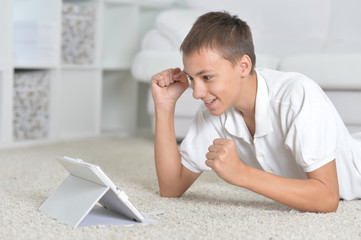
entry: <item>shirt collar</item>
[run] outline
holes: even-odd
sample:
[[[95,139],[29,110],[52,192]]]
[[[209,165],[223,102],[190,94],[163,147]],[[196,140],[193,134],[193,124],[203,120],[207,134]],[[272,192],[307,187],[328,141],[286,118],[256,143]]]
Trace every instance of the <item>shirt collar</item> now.
[[[256,130],[254,136],[255,138],[264,136],[273,131],[272,122],[270,117],[269,104],[268,90],[267,83],[256,69],[257,77],[257,89],[255,111],[255,120]],[[250,139],[251,137],[241,114],[234,108],[230,108],[226,113],[225,125],[225,129],[232,135],[242,138],[246,139]]]

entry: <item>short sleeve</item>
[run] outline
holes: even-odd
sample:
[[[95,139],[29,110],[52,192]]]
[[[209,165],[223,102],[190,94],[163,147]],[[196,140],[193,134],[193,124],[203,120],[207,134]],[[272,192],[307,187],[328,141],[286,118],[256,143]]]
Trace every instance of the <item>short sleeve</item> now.
[[[203,105],[198,111],[187,134],[181,144],[179,150],[181,155],[182,163],[186,168],[194,172],[198,173],[207,170],[211,170],[205,163],[206,158],[205,156],[208,151],[208,148],[212,143],[214,139],[222,137],[221,132],[222,126],[220,121],[220,117],[214,116],[209,113],[208,108],[207,110]]]
[[[336,158],[337,140],[337,132],[336,111],[332,104],[323,91],[315,84],[307,83],[301,91],[296,91],[295,95],[300,100],[293,109],[294,117],[286,136],[285,143],[292,152],[297,163],[302,167],[305,172],[310,172],[315,170],[333,160]]]

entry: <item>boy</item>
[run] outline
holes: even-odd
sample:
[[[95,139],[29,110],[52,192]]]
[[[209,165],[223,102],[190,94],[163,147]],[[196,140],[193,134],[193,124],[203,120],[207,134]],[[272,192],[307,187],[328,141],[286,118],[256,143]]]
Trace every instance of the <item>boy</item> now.
[[[352,138],[332,104],[318,85],[303,75],[296,73],[287,73],[265,69],[254,70],[256,62],[251,32],[247,24],[236,16],[232,16],[224,12],[210,12],[198,18],[181,45],[183,55],[184,71],[177,68],[165,70],[152,77],[151,84],[156,116],[155,139],[155,161],[161,197],[179,197],[188,189],[204,170],[211,170],[228,183],[251,190],[295,209],[316,212],[333,212],[337,210],[339,199],[353,199],[361,197],[361,143]],[[174,129],[174,112],[176,101],[187,88],[190,81],[193,91],[193,97],[201,100],[205,103],[198,111],[187,135],[178,150]]]

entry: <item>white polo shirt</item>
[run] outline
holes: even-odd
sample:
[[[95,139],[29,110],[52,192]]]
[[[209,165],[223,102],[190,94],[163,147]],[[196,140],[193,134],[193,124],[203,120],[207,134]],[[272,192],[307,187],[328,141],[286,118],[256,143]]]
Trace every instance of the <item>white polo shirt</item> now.
[[[236,144],[240,159],[247,165],[284,177],[303,179],[307,178],[306,172],[312,172],[336,158],[336,164],[341,198],[348,200],[361,197],[361,142],[352,138],[339,115],[330,100],[317,84],[302,74],[281,72],[267,69],[257,69],[257,91],[255,113],[256,127],[254,137],[250,134],[241,114],[235,108],[230,108],[223,114],[219,116],[213,116],[205,106],[200,107],[196,115],[194,121],[180,147],[182,163],[185,167],[194,172],[199,172],[211,169],[205,165],[205,154],[215,138],[225,138],[232,139]]]

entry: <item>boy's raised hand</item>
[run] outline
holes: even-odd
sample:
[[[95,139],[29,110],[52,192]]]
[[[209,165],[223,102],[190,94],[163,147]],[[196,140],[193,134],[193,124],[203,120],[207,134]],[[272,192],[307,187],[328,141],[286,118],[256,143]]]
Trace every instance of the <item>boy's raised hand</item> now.
[[[159,73],[153,76],[151,80],[151,87],[153,98],[154,103],[156,107],[165,107],[174,106],[174,105],[178,99],[187,88],[189,83],[187,77],[183,71],[179,68],[170,68]]]
[[[205,164],[209,167],[221,178],[230,184],[237,185],[237,181],[243,170],[243,166],[245,166],[239,159],[238,155],[234,141],[228,139],[224,139],[220,138],[214,140],[212,145],[209,146],[208,151],[206,155],[206,159]]]

